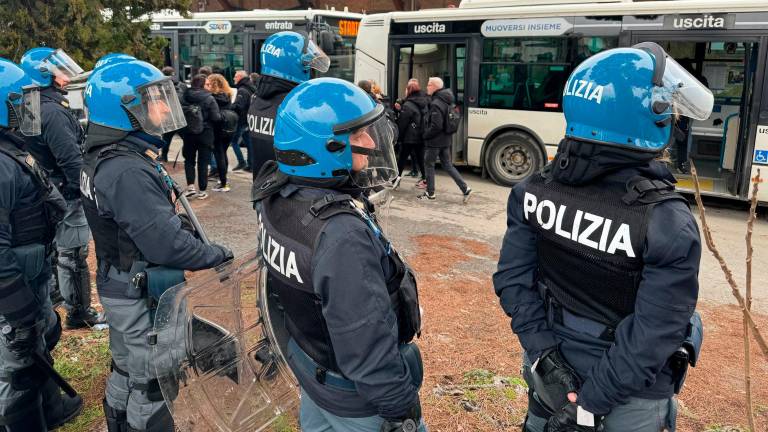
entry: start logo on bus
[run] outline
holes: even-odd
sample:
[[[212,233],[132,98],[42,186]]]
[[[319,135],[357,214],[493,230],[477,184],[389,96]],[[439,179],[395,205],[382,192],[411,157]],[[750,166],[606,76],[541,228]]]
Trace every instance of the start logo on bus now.
[[[231,32],[232,26],[229,21],[208,21],[204,26],[205,31],[210,34],[227,34]]]

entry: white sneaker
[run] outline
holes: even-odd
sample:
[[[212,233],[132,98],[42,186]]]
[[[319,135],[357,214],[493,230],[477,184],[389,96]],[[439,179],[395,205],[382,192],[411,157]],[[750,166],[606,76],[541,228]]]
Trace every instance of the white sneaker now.
[[[229,185],[230,184],[223,185],[223,186],[219,183],[216,187],[212,189],[215,192],[229,192],[231,189]]]
[[[191,197],[197,194],[197,192],[195,187],[193,184],[189,184],[191,185],[188,185],[184,194],[187,197]]]
[[[203,191],[196,193],[196,198],[199,200],[203,200],[207,198],[208,196],[207,192]]]
[[[473,190],[472,189],[468,187],[466,191],[466,192],[463,193],[463,204],[466,204],[469,200],[473,192]]]
[[[401,182],[402,178],[402,176],[398,176],[393,180],[392,184],[392,188],[393,190],[397,190]]]

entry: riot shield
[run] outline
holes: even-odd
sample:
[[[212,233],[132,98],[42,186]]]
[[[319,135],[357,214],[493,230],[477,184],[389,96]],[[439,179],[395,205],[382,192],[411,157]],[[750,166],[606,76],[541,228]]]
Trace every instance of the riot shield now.
[[[166,291],[159,300],[155,316],[155,327],[150,339],[153,344],[155,367],[163,396],[176,422],[183,429],[197,430],[201,422],[221,431],[269,431],[278,418],[295,415],[299,394],[298,383],[288,367],[277,341],[287,334],[280,323],[270,318],[266,284],[267,273],[262,267],[262,261],[257,251],[252,252],[218,268],[199,272],[190,280]],[[279,319],[282,315],[279,311],[270,313]]]

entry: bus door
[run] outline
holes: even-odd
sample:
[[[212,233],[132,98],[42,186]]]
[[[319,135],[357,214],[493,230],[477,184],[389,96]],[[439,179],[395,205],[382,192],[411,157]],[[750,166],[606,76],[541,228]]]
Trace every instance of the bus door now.
[[[162,31],[158,32],[153,32],[151,36],[165,39],[167,43],[165,47],[162,50],[163,66],[171,66],[176,70],[177,76],[181,76],[179,71],[178,46],[178,33],[175,31]]]
[[[652,41],[662,46],[666,52],[710,89],[716,97],[712,114],[706,121],[683,119],[677,122],[670,147],[670,168],[677,179],[679,188],[694,190],[689,167],[684,156],[688,154],[695,164],[699,178],[701,190],[711,193],[743,198],[748,185],[753,141],[756,119],[752,114],[760,99],[755,90],[757,72],[763,73],[764,68],[758,68],[759,38],[751,36],[726,36],[721,33],[683,34],[678,33],[658,34],[643,34],[639,32],[633,35],[633,43]]]
[[[246,45],[244,63],[246,71],[261,73],[260,54],[260,49],[269,34],[257,34],[251,33],[246,35],[245,47]]]
[[[457,132],[453,136],[453,161],[457,164],[466,164],[467,160],[466,129],[466,123],[468,103],[465,82],[470,79],[468,75],[469,69],[465,67],[467,56],[467,43],[466,39],[458,40],[429,40],[419,39],[419,43],[412,40],[392,41],[389,77],[389,98],[393,101],[404,98],[407,83],[410,78],[416,78],[419,82],[422,91],[426,94],[428,77],[439,77],[443,79],[445,87],[452,89],[456,106],[462,116],[462,121]]]

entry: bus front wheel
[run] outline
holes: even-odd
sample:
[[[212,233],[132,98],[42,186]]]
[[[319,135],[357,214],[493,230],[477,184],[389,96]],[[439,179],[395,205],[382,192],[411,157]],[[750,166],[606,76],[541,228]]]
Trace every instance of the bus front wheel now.
[[[543,159],[537,143],[531,136],[525,133],[516,131],[510,131],[501,134],[493,139],[485,153],[485,166],[492,179],[498,184],[512,186],[538,171],[543,165]]]

